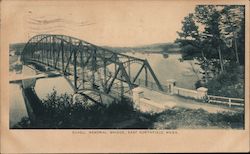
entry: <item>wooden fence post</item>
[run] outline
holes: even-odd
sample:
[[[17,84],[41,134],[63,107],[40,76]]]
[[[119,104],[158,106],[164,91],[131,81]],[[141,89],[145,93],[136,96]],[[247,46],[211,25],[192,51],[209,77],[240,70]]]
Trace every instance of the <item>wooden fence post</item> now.
[[[231,98],[229,98],[229,107],[231,107]]]

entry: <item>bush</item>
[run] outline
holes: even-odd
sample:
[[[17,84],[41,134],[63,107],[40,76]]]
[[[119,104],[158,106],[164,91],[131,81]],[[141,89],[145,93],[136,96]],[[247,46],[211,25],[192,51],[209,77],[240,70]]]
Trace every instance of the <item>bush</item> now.
[[[42,100],[43,110],[42,114],[38,115],[33,123],[28,123],[29,119],[25,118],[14,127],[16,128],[69,128],[118,128],[121,126],[128,128],[146,128],[150,127],[149,118],[153,118],[148,114],[140,112],[134,109],[133,104],[131,100],[126,98],[122,98],[121,101],[115,101],[107,106],[101,106],[95,103],[89,104],[84,103],[80,102],[73,103],[72,96],[66,94],[58,96],[55,90],[44,100]]]
[[[126,98],[122,98],[121,101],[115,101],[108,106],[101,106],[97,104],[86,104],[78,102],[73,104],[71,96],[66,94],[58,96],[55,90],[44,100],[42,100],[43,108],[43,112],[39,115],[37,115],[35,121],[32,121],[28,118],[24,118],[12,128],[89,128],[93,129],[97,128],[99,129],[104,128],[109,129],[124,128],[135,129],[133,128],[142,129],[168,129],[191,128],[244,128],[244,114],[241,112],[232,112],[210,113],[202,109],[192,109],[176,107],[166,110],[160,113],[151,114],[147,113],[143,113],[135,109],[131,100]]]
[[[199,80],[195,83],[195,88],[197,89],[203,86],[202,82]]]
[[[212,95],[216,95],[230,97],[244,98],[244,74],[241,70],[243,69],[235,65],[231,65],[227,67],[226,66],[226,70],[213,79],[208,82],[206,86],[208,89],[208,93]]]

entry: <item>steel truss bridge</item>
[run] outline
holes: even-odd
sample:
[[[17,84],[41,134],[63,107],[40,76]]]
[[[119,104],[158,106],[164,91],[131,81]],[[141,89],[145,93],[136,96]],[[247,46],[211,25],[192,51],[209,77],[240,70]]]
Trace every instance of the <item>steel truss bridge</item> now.
[[[162,91],[163,89],[153,70],[152,69],[147,60],[133,57],[106,49],[73,37],[62,35],[57,35],[43,34],[41,35],[37,35],[31,38],[26,44],[23,50],[21,59],[24,64],[36,64],[43,65],[49,68],[52,68],[60,72],[68,81],[76,93],[83,95],[85,101],[89,101],[101,103],[103,102],[105,97],[119,98],[123,95],[130,94],[132,89],[138,86],[138,80],[139,76],[143,78],[147,87],[149,77],[154,82],[158,90]]]

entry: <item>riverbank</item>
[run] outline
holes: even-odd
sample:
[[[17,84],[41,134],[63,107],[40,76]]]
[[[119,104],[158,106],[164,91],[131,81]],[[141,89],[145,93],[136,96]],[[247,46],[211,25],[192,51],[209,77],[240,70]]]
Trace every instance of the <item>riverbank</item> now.
[[[61,128],[70,128],[93,129],[164,129],[244,129],[244,116],[243,112],[224,112],[210,113],[202,109],[191,109],[179,107],[174,107],[166,110],[160,113],[143,113],[135,109],[132,102],[128,99],[123,99],[119,102],[113,102],[110,106],[101,107],[96,105],[88,106],[86,107],[84,104],[78,103],[73,104],[69,95],[63,95],[59,96],[54,94],[50,94],[50,97],[42,102],[44,109],[42,116],[40,116],[35,123],[31,123],[29,118],[24,118],[16,125],[13,128]]]

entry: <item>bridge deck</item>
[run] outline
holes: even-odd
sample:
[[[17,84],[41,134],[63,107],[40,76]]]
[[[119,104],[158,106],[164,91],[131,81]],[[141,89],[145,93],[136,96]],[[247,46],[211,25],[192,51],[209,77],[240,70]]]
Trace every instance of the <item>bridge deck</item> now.
[[[9,82],[11,83],[20,81],[30,79],[36,79],[50,77],[60,76],[62,75],[58,72],[51,72],[47,73],[44,73],[32,75],[29,75],[17,74],[14,76],[10,76]]]
[[[144,98],[155,103],[162,104],[167,106],[170,107],[170,108],[175,106],[180,107],[195,109],[203,109],[211,113],[213,113],[225,111],[235,111],[235,109],[228,108],[217,105],[212,104],[204,103],[191,99],[184,98],[173,95],[169,95],[163,94],[162,93],[151,90],[144,88],[142,88],[144,93]]]

